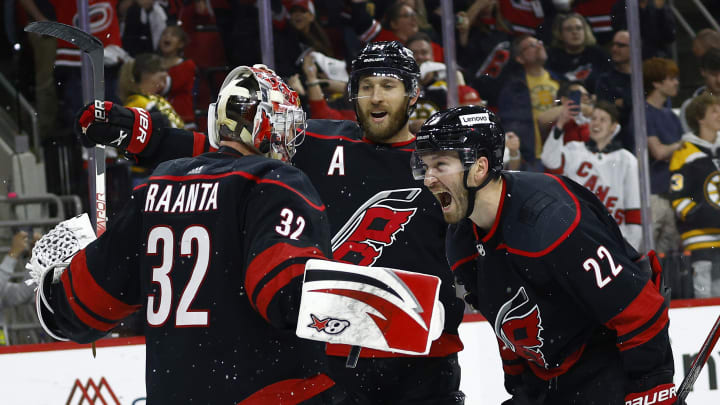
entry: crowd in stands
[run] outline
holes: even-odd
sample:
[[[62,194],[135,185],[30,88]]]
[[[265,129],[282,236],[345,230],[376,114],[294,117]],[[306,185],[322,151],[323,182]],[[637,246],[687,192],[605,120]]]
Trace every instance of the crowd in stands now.
[[[670,47],[676,39],[676,23],[667,0],[639,0],[642,55],[631,55],[624,0],[454,0],[459,104],[483,104],[498,114],[507,133],[505,163],[508,169],[542,171],[566,175],[595,192],[619,224],[628,242],[639,249],[642,245],[638,161],[636,157],[631,89],[631,58],[642,57],[646,118],[653,242],[656,250],[666,255],[688,254],[694,274],[694,297],[720,297],[720,122],[720,31],[701,29],[691,44],[704,82],[687,100],[677,100],[680,68],[671,58]],[[254,0],[88,0],[92,31],[105,45],[106,100],[163,113],[170,126],[204,129],[207,105],[212,102],[222,77],[235,65],[261,63],[258,11]],[[349,63],[365,42],[398,40],[411,49],[421,69],[421,93],[409,126],[414,133],[431,114],[447,107],[448,86],[442,41],[441,2],[437,0],[275,0],[271,1],[275,69],[300,95],[308,118],[355,119],[355,112],[346,97]],[[71,45],[35,35],[19,33],[31,50],[35,69],[33,90],[25,89],[37,108],[41,134],[47,144],[72,137],[73,119],[82,105],[80,55]],[[16,12],[16,27],[45,19],[73,24],[78,17],[75,1],[47,0],[20,0]],[[147,170],[134,167],[133,174],[141,178]]]

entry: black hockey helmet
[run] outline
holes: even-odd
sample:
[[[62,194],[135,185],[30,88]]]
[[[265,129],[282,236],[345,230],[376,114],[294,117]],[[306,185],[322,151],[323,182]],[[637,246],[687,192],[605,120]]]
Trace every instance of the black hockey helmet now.
[[[425,172],[420,156],[425,153],[440,151],[454,150],[458,152],[466,171],[481,156],[487,156],[489,163],[489,168],[494,178],[499,175],[503,167],[503,158],[505,143],[505,134],[495,114],[487,108],[478,106],[461,106],[433,114],[422,126],[416,137],[416,151],[413,157],[413,174],[416,179],[424,179]]]
[[[361,78],[369,75],[380,76],[391,76],[403,81],[407,96],[412,97],[417,93],[420,74],[419,67],[413,56],[413,52],[397,41],[370,42],[363,48],[358,56],[352,61],[350,77],[348,83],[348,98],[353,102],[357,99],[358,83]]]

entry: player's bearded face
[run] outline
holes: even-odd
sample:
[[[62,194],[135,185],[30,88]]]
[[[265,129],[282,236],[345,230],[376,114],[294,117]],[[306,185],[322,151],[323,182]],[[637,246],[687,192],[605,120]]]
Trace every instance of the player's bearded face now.
[[[406,123],[406,111],[408,100],[403,82],[396,78],[388,76],[369,76],[361,79],[358,84],[357,106],[359,120],[365,135],[369,140],[376,142],[386,142],[400,131]]]
[[[453,224],[458,222],[464,218],[468,207],[468,192],[463,183],[464,173],[465,169],[456,152],[448,151],[446,152],[438,152],[424,155],[422,159],[426,167],[424,182],[425,186],[430,190],[438,201],[443,213],[444,218],[447,223]]]

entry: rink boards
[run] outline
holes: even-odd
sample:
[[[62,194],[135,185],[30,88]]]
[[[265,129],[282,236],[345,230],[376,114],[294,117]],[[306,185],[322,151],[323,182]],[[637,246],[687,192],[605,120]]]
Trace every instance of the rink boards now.
[[[139,405],[144,404],[144,338],[103,339],[97,343],[97,356],[94,360],[89,346],[62,342],[38,345],[15,346],[0,348],[0,369],[4,370],[0,385],[4,404],[40,405],[65,403],[73,392],[72,404],[79,404],[82,394],[81,388],[72,388],[77,384],[88,388],[90,398],[95,396],[95,386],[99,388],[100,394],[107,404]],[[465,345],[465,350],[459,354],[462,367],[462,390],[467,394],[467,405],[486,404],[498,404],[508,397],[503,388],[503,379],[497,345],[491,326],[480,315],[467,315],[460,329],[460,335]],[[672,301],[670,335],[674,352],[676,370],[675,383],[679,384],[712,325],[720,313],[720,299]],[[688,404],[720,404],[718,369],[720,365],[720,347],[716,347],[707,365],[699,377],[694,390],[688,397]],[[97,399],[96,404],[103,403]]]

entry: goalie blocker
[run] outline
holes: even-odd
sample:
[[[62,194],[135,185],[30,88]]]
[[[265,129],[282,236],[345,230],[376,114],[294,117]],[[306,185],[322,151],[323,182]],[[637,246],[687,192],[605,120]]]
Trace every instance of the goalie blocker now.
[[[444,323],[444,307],[439,301],[440,279],[436,276],[380,267],[368,267],[323,260],[311,259],[306,262],[300,309],[296,332],[298,337],[320,341],[358,346],[391,352],[415,355],[429,354],[431,342],[441,335]]]

